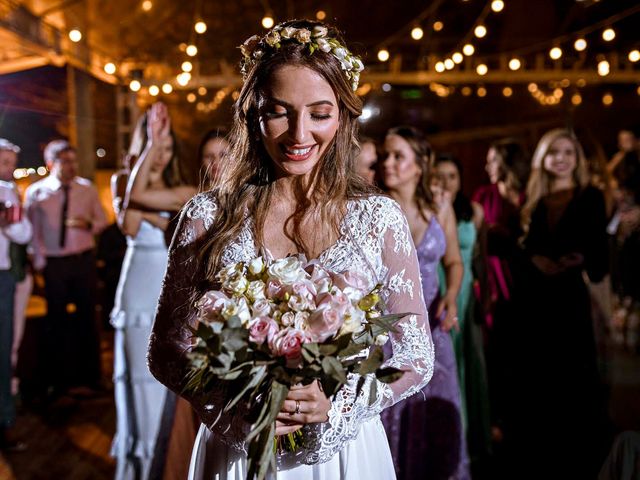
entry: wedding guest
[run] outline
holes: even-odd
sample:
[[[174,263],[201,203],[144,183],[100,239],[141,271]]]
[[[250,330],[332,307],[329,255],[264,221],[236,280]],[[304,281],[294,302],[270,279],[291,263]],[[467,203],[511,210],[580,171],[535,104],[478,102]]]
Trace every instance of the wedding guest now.
[[[527,185],[527,200],[522,210],[523,243],[528,264],[524,284],[519,287],[518,318],[522,332],[517,341],[519,353],[517,385],[521,412],[515,433],[521,449],[519,453],[529,466],[527,475],[536,478],[552,473],[579,478],[594,478],[604,458],[600,456],[606,420],[602,390],[598,375],[590,298],[583,272],[594,282],[601,280],[608,271],[607,216],[602,192],[590,184],[583,148],[571,130],[556,129],[545,133],[539,141],[533,156],[531,176]]]
[[[268,259],[279,259],[299,251],[334,272],[366,271],[371,286],[381,282],[387,295],[388,312],[410,311],[414,313],[399,321],[397,332],[391,333],[394,366],[405,371],[401,379],[386,386],[370,376],[362,380],[377,387],[356,393],[360,375],[354,373],[336,395],[329,399],[316,382],[291,389],[276,420],[276,436],[303,430],[307,443],[300,452],[278,452],[277,477],[282,480],[318,478],[352,480],[393,478],[394,470],[389,447],[379,417],[380,411],[420,390],[430,378],[433,353],[424,302],[420,293],[418,264],[407,223],[396,201],[377,194],[354,172],[353,162],[357,149],[357,119],[362,111],[362,102],[355,94],[362,62],[347,49],[337,30],[315,21],[291,21],[275,26],[264,38],[252,37],[242,46],[244,83],[236,102],[228,164],[216,189],[197,195],[185,208],[172,246],[149,349],[150,369],[161,381],[190,400],[203,421],[194,450],[189,479],[243,478],[247,470],[247,453],[242,449],[252,426],[241,405],[224,412],[225,385],[215,384],[206,395],[184,391],[193,322],[197,311],[192,300],[215,283],[216,273],[225,265],[264,255]]]
[[[457,298],[463,276],[463,265],[458,242],[455,214],[447,194],[434,197],[432,181],[434,154],[423,133],[412,127],[397,127],[388,131],[384,142],[383,179],[385,189],[399,204],[407,217],[413,241],[416,247],[422,280],[422,290],[426,305],[430,305],[429,323],[435,348],[435,364],[434,375],[430,383],[422,389],[422,395],[417,395],[384,411],[381,416],[385,426],[399,479],[411,479],[420,477],[466,479],[470,476],[461,408],[461,397],[454,351],[450,331],[459,328]],[[438,266],[442,262],[445,270],[446,286],[441,297],[439,293]]]
[[[192,186],[187,185],[181,177],[176,139],[170,127],[170,121],[164,105],[157,102],[138,121],[127,157],[131,171],[123,170],[112,180],[112,193],[119,226],[127,238],[127,248],[111,316],[111,323],[115,329],[114,348],[114,376],[117,429],[111,452],[117,459],[116,480],[157,478],[162,476],[166,454],[166,440],[158,441],[159,435],[170,435],[170,424],[162,431],[163,411],[172,420],[175,408],[175,397],[166,388],[152,377],[147,367],[146,352],[153,319],[160,292],[161,282],[167,263],[167,247],[165,243],[165,233],[170,219],[197,190]]]
[[[202,139],[198,149],[198,157],[203,175],[202,184],[204,189],[210,188],[217,180],[220,176],[220,170],[225,167],[224,163],[229,145],[229,143],[226,139],[227,134],[224,130],[217,128],[207,132]]]
[[[26,445],[14,437],[11,430],[16,420],[15,404],[11,389],[12,371],[12,346],[14,335],[13,329],[14,321],[14,304],[16,281],[12,267],[11,245],[15,243],[25,245],[32,237],[32,226],[26,216],[22,214],[19,197],[14,183],[3,180],[12,176],[17,162],[17,155],[20,151],[19,147],[4,139],[0,139],[0,300],[0,450],[18,451],[26,449]]]
[[[356,172],[368,182],[373,185],[375,177],[375,165],[377,161],[377,147],[375,141],[368,137],[360,136],[360,147],[359,152],[356,158]]]
[[[78,164],[76,149],[66,140],[54,140],[47,145],[44,151],[44,159],[50,171],[49,176],[29,186],[26,193],[26,208],[34,229],[34,234],[32,243],[34,268],[43,273],[45,281],[45,294],[48,308],[42,356],[50,385],[49,395],[53,400],[72,386],[80,386],[101,391],[100,349],[95,310],[96,265],[94,253],[94,236],[99,234],[106,226],[106,218],[96,190],[91,181],[77,176]],[[75,313],[71,316],[66,308],[70,304],[75,305]],[[72,359],[67,352],[73,352]]]

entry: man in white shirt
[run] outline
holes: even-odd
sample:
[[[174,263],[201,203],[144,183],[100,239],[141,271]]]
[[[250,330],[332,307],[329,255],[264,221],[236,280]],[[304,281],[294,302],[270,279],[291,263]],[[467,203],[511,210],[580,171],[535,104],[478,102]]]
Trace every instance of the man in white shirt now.
[[[10,439],[7,432],[13,425],[15,421],[15,407],[11,389],[12,367],[11,357],[13,337],[13,320],[14,300],[16,280],[11,270],[11,243],[25,244],[31,239],[32,227],[26,216],[22,214],[20,200],[12,182],[0,180],[0,449],[20,449],[21,444]],[[11,178],[17,162],[17,154],[21,149],[4,139],[0,139],[0,178]]]
[[[26,193],[26,206],[34,231],[32,246],[34,268],[44,274],[48,314],[44,353],[51,395],[55,396],[63,393],[71,386],[99,387],[101,378],[100,371],[99,340],[95,314],[95,296],[96,268],[93,250],[95,245],[94,237],[105,228],[107,221],[96,190],[91,181],[77,176],[78,162],[75,148],[64,140],[54,140],[47,145],[44,152],[45,161],[50,170],[50,175],[30,186]],[[68,304],[75,304],[75,315],[68,316]]]

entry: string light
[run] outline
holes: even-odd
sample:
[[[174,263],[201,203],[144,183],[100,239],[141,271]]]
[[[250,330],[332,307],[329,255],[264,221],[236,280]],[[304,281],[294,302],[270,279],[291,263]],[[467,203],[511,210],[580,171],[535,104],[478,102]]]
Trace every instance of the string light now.
[[[602,98],[602,102],[604,106],[610,106],[613,102],[613,97],[611,93],[605,93]]]
[[[582,102],[582,98],[580,94],[578,93],[574,93],[571,98],[571,103],[575,106],[580,105]]]
[[[461,92],[463,96],[470,96],[472,93],[472,89],[468,86],[464,86],[463,88],[462,86]]]
[[[325,19],[326,17],[326,12],[322,10],[320,10],[316,12],[316,19],[321,21]]]
[[[574,43],[574,47],[576,51],[583,51],[586,49],[587,45],[587,43],[585,39],[583,38],[578,38]]]
[[[615,38],[616,34],[614,30],[612,28],[608,28],[603,31],[602,36],[603,40],[607,41],[607,42],[611,41]]]
[[[82,33],[77,29],[72,29],[68,34],[70,40],[75,43],[79,42],[82,38]]]
[[[504,8],[504,4],[503,0],[493,0],[491,4],[491,9],[495,12],[497,13],[502,11]]]
[[[608,61],[604,60],[603,60],[599,62],[597,67],[598,73],[601,76],[605,76],[609,74],[610,72],[610,66]]]
[[[484,97],[487,95],[487,91],[485,87],[479,87],[476,92],[478,97]]]
[[[153,6],[153,4],[150,0],[146,0],[142,2],[142,7],[143,11],[147,12],[151,10]]]
[[[107,74],[112,75],[116,72],[116,66],[114,63],[110,62],[104,65],[104,70]]]
[[[475,49],[473,45],[471,44],[465,44],[462,49],[464,54],[464,55],[469,56],[473,55],[475,51]]]
[[[189,103],[193,103],[195,102],[197,98],[195,94],[191,92],[187,96],[187,100]]]
[[[640,59],[640,51],[636,49],[629,52],[628,57],[629,61],[633,62],[634,63],[639,61]]]
[[[477,74],[483,76],[487,74],[488,70],[488,68],[486,64],[479,64],[476,68],[476,70]]]
[[[435,68],[436,72],[440,73],[444,72],[446,68],[444,62],[440,61],[435,64]]]
[[[389,51],[385,49],[382,49],[378,51],[377,57],[379,61],[384,62],[388,61],[388,60],[390,56]]]
[[[191,74],[188,72],[183,72],[178,75],[177,75],[176,79],[179,85],[184,86],[188,84],[191,79]]]
[[[207,91],[206,87],[202,86],[200,86],[197,91],[199,95],[203,96],[206,95]]]
[[[444,25],[442,21],[435,21],[433,25],[433,30],[437,32],[441,31],[444,27]]]
[[[455,66],[455,64],[453,60],[449,58],[448,58],[444,61],[444,65],[447,70],[450,70],[454,68]]]
[[[160,90],[158,86],[156,85],[151,85],[148,90],[149,94],[152,96],[156,96],[159,94]]]
[[[272,28],[275,22],[274,21],[273,17],[269,15],[265,15],[262,19],[262,26],[267,29],[268,29]]]
[[[39,166],[37,170],[38,175],[42,176],[46,175],[47,171],[47,169],[43,166]]]
[[[198,52],[198,48],[194,45],[188,45],[185,50],[187,55],[191,57],[192,57],[196,56]]]
[[[558,99],[562,98],[564,94],[564,92],[561,88],[557,87],[559,88],[555,88],[553,92],[553,96]]]
[[[141,83],[137,80],[132,80],[129,85],[130,90],[134,92],[138,92],[141,88]]]
[[[508,67],[513,71],[515,71],[521,68],[522,64],[522,62],[517,58],[512,58],[509,62]]]
[[[479,25],[475,27],[474,31],[474,35],[478,38],[482,38],[486,36],[487,32],[487,30],[485,26],[483,25]]]
[[[507,98],[512,96],[513,92],[512,88],[507,86],[503,88],[502,92],[505,97],[507,97]]]
[[[168,94],[172,93],[173,89],[172,85],[168,83],[166,83],[162,85],[162,89],[163,93]]]
[[[423,38],[424,32],[422,28],[418,26],[415,26],[411,31],[411,37],[415,40],[419,40]]]
[[[576,81],[576,85],[580,88],[581,88],[585,87],[587,83],[585,79],[583,78],[581,78]]]
[[[563,53],[561,49],[558,47],[554,47],[549,51],[549,55],[551,59],[556,60],[557,60],[561,58]]]
[[[381,88],[384,92],[388,92],[391,91],[392,87],[389,83],[384,83]]]
[[[452,61],[453,59],[454,63],[458,64],[462,63],[464,57],[463,56],[460,52],[455,52],[452,56]]]
[[[194,26],[195,31],[199,34],[202,34],[206,32],[207,28],[207,27],[206,23],[202,21],[198,21]]]
[[[183,72],[191,72],[193,68],[192,62],[186,61],[182,63],[181,68]]]
[[[538,87],[536,83],[530,83],[528,86],[528,91],[532,93],[538,91]]]

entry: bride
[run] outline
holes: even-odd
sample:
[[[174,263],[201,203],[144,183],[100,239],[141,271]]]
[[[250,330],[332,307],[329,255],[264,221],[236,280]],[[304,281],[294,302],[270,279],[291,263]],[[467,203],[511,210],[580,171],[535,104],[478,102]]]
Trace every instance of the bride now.
[[[404,375],[392,385],[378,383],[376,389],[367,388],[375,378],[365,377],[365,386],[356,395],[357,375],[350,376],[346,385],[333,398],[327,398],[316,383],[292,389],[275,424],[277,435],[302,430],[306,443],[299,451],[278,455],[278,479],[395,479],[395,472],[379,412],[417,392],[429,381],[433,370],[433,349],[421,287],[418,263],[407,222],[396,202],[375,192],[353,171],[357,149],[357,120],[363,105],[354,92],[363,63],[348,51],[337,30],[313,21],[290,21],[277,26],[261,38],[253,36],[242,45],[244,84],[236,104],[230,151],[216,189],[196,195],[184,209],[169,254],[169,261],[149,347],[149,366],[154,376],[182,396],[191,341],[189,327],[195,320],[194,300],[215,283],[215,274],[225,265],[262,255],[274,259],[300,252],[338,273],[352,268],[368,273],[371,287],[382,283],[389,313],[414,312],[399,322],[397,332],[390,336],[394,354],[386,364],[404,370]],[[223,384],[208,394],[187,397],[203,419],[191,460],[190,479],[244,479],[246,475],[246,437],[250,429],[242,405],[227,413],[221,411],[226,397]]]

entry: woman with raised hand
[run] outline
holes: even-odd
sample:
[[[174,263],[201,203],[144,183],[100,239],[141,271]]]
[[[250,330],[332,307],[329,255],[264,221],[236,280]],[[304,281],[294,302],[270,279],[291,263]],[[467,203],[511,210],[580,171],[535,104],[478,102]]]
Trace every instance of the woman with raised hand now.
[[[171,131],[168,116],[163,105],[155,104],[138,122],[127,158],[129,162],[135,162],[131,172],[127,169],[118,172],[112,180],[112,191],[118,224],[127,238],[127,250],[122,268],[111,318],[111,322],[115,329],[114,350],[114,375],[117,427],[112,452],[117,459],[116,480],[150,478],[163,412],[168,398],[166,388],[154,379],[147,367],[146,355],[150,333],[161,286],[161,280],[167,265],[167,248],[164,235],[171,217],[195,193],[195,188],[184,183],[180,174],[175,139]]]
[[[278,453],[278,479],[393,479],[395,471],[379,412],[422,389],[432,375],[433,347],[427,323],[427,314],[419,285],[419,268],[406,219],[396,202],[377,193],[355,174],[354,162],[357,151],[357,120],[363,105],[354,92],[363,63],[347,49],[337,30],[314,21],[292,21],[276,26],[263,37],[253,36],[242,46],[244,83],[236,104],[228,158],[217,188],[196,196],[184,209],[172,247],[149,350],[149,364],[154,376],[178,393],[183,392],[189,367],[188,354],[192,344],[190,328],[198,315],[193,301],[216,283],[216,274],[226,265],[262,256],[272,260],[300,252],[334,272],[357,270],[367,273],[370,285],[383,284],[387,307],[390,312],[413,312],[401,320],[391,338],[395,355],[388,364],[405,371],[399,381],[386,385],[367,375],[365,383],[377,382],[376,389],[357,387],[360,376],[353,374],[337,394],[328,399],[316,382],[290,390],[275,427],[277,436],[301,430],[306,442],[296,453]],[[185,393],[203,421],[194,450],[190,479],[244,479],[247,472],[247,436],[252,426],[241,403],[228,411],[221,411],[225,401],[224,385],[214,385],[208,394]]]
[[[383,177],[384,187],[399,204],[407,217],[412,239],[416,246],[422,281],[421,287],[425,301],[431,313],[429,320],[435,351],[435,367],[433,379],[422,391],[423,395],[418,395],[385,411],[382,417],[388,436],[398,475],[402,479],[425,478],[446,478],[469,479],[468,462],[461,411],[461,398],[456,365],[450,330],[458,328],[457,297],[463,274],[463,266],[458,243],[455,214],[446,192],[440,191],[435,197],[432,191],[433,151],[422,133],[413,127],[397,127],[388,131],[384,143]],[[438,266],[442,260],[446,275],[446,288],[443,296],[439,294]]]

